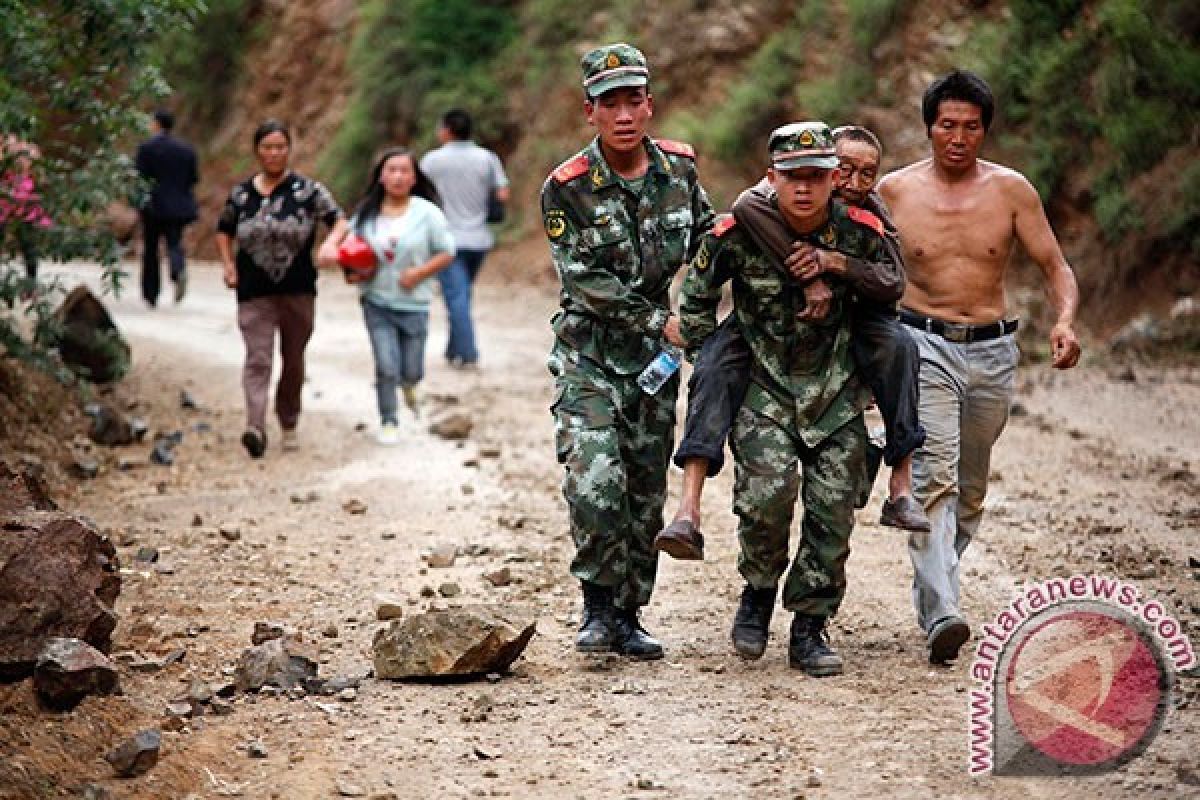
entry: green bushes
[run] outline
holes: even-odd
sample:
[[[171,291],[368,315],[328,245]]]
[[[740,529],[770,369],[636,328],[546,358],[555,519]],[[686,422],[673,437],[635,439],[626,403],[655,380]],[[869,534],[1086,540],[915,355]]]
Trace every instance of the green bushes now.
[[[1143,207],[1129,194],[1129,182],[1156,166],[1171,149],[1200,137],[1200,53],[1197,49],[1195,26],[1162,24],[1184,13],[1185,3],[1168,0],[1102,0],[1090,4],[1077,0],[1014,0],[1008,42],[992,65],[1000,104],[1011,122],[1028,130],[1019,149],[1028,168],[1027,173],[1046,199],[1062,189],[1069,170],[1084,170],[1094,197],[1093,213],[1110,244],[1143,227],[1145,216],[1158,210]],[[1182,181],[1186,175],[1170,175],[1167,180]]]
[[[467,109],[475,119],[478,138],[486,142],[501,135],[507,125],[507,101],[505,88],[497,78],[497,59],[515,38],[517,32],[512,3],[465,0],[366,0],[362,5],[348,64],[355,88],[342,125],[318,168],[339,197],[352,198],[360,189],[374,152],[387,143],[400,142],[423,150],[434,143],[433,133],[442,112],[455,105]]]
[[[177,104],[179,112],[187,117],[190,126],[198,130],[214,130],[219,123],[238,81],[239,71],[244,55],[261,37],[261,0],[206,0],[204,10],[193,14],[190,28],[180,27],[165,36],[159,48],[163,74],[174,90],[184,101]]]

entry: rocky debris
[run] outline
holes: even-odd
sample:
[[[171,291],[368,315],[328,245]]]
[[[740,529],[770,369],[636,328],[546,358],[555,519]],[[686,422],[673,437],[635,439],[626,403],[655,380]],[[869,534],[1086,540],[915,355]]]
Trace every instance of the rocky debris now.
[[[247,649],[242,653],[235,668],[234,681],[238,691],[256,691],[268,685],[287,690],[303,685],[306,680],[317,676],[318,660],[315,650],[294,636],[284,636]]]
[[[468,438],[473,428],[473,421],[471,417],[461,412],[451,412],[433,423],[430,427],[430,432],[442,438],[449,440],[463,440]]]
[[[448,568],[453,566],[456,560],[458,554],[456,545],[451,544],[443,544],[437,546],[432,552],[425,557],[426,563],[432,568]]]
[[[200,406],[188,390],[184,389],[180,390],[179,401],[180,408],[186,410],[199,410]]]
[[[329,623],[323,627],[321,632],[323,637],[334,639],[338,638],[339,634],[339,630],[337,624]]]
[[[221,525],[218,529],[218,534],[227,541],[234,542],[240,540],[242,535],[240,529],[231,525]]]
[[[479,457],[491,459],[499,458],[502,452],[501,447],[497,444],[489,445],[481,446],[479,450]]]
[[[99,462],[95,459],[85,454],[77,453],[72,456],[70,466],[70,470],[73,475],[81,479],[88,480],[94,479],[99,474],[100,466]]]
[[[402,618],[404,611],[403,606],[404,602],[401,598],[395,595],[384,593],[379,593],[374,596],[375,614],[376,619],[383,621]]]
[[[128,371],[131,354],[130,347],[121,335],[104,306],[86,286],[80,285],[70,291],[54,315],[58,325],[55,344],[64,363],[77,372],[81,372],[94,383],[102,384],[120,380]]]
[[[47,641],[54,638],[77,638],[105,653],[111,649],[111,635],[118,620],[113,608],[121,587],[119,561],[113,543],[83,519],[56,512],[28,511],[18,514],[0,514],[0,680],[14,680],[29,676]]]
[[[335,783],[336,790],[339,796],[344,797],[363,797],[367,796],[366,790],[359,786],[343,779],[339,778]]]
[[[105,757],[119,777],[135,777],[146,773],[157,764],[161,745],[161,732],[156,729],[145,729],[109,752]]]
[[[198,707],[186,700],[176,700],[167,704],[165,708],[165,713],[168,718],[185,719],[197,716]]]
[[[442,597],[451,598],[459,596],[462,591],[460,586],[454,582],[443,582],[438,588],[438,592]]]
[[[26,509],[45,511],[57,511],[57,506],[50,497],[44,476],[45,470],[39,461],[30,459],[18,464],[13,464],[6,460],[0,460],[0,518],[10,513]]]
[[[310,504],[320,501],[320,494],[314,490],[310,490],[305,493],[294,493],[290,495],[290,502],[294,504]]]
[[[368,509],[367,505],[357,498],[352,498],[342,503],[342,509],[347,513],[353,515],[360,515],[365,514]]]
[[[485,572],[482,577],[494,587],[499,587],[508,586],[512,581],[512,573],[510,568],[506,566],[491,571]]]
[[[227,716],[232,714],[234,710],[233,704],[228,701],[218,697],[214,697],[210,702],[208,706],[210,712],[215,715],[220,716]]]
[[[183,434],[180,430],[169,434],[159,434],[155,438],[150,457],[150,462],[161,466],[169,466],[173,464],[175,459],[174,448],[183,442]]]
[[[105,787],[99,784],[91,783],[85,785],[81,788],[79,797],[83,800],[116,800],[113,794]]]
[[[388,627],[377,632],[373,641],[373,662],[376,677],[383,679],[421,678],[456,675],[465,676],[504,671],[520,656],[535,632],[536,620],[520,616],[512,610],[481,606],[426,612],[401,621],[392,621]]]
[[[160,553],[157,548],[150,546],[141,546],[137,551],[134,557],[134,561],[140,563],[154,563],[158,561],[160,557]]]
[[[118,690],[119,678],[115,665],[103,654],[80,639],[72,638],[55,638],[48,641],[37,659],[33,673],[33,686],[41,702],[51,708],[62,710],[72,709],[86,696],[94,694],[106,695]]]
[[[251,758],[266,759],[269,754],[267,747],[261,740],[254,740],[246,743],[246,749],[247,755]]]
[[[345,702],[353,702],[357,700],[357,689],[348,687],[339,692],[337,695],[338,700]]]
[[[95,443],[105,446],[125,446],[133,443],[135,439],[133,427],[129,419],[119,410],[108,404],[93,403],[86,405],[83,412],[91,418],[91,423],[88,434],[89,438]]]
[[[293,635],[297,632],[292,628],[282,623],[269,621],[257,621],[251,639],[253,645],[260,645],[268,641],[284,637],[286,635]]]

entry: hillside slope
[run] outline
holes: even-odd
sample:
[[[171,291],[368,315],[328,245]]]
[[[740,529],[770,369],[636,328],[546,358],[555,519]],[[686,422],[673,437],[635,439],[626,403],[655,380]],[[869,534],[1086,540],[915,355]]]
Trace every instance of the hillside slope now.
[[[542,0],[478,3],[461,0],[309,0],[223,0],[223,13],[249,31],[236,75],[206,74],[229,85],[226,103],[208,119],[187,116],[188,96],[206,83],[178,73],[184,133],[201,142],[207,161],[202,194],[211,217],[231,182],[252,168],[249,135],[258,120],[280,116],[297,134],[295,166],[328,181],[345,204],[353,204],[372,153],[385,142],[429,148],[440,109],[459,104],[477,114],[482,140],[505,156],[517,200],[505,237],[510,242],[537,235],[536,195],[545,174],[591,135],[582,116],[576,66],[580,53],[605,40],[624,39],[640,45],[652,63],[657,132],[696,143],[706,186],[719,206],[760,173],[764,137],[776,124],[799,117],[861,122],[883,134],[891,167],[910,162],[927,153],[919,112],[920,93],[932,77],[956,64],[978,69],[994,83],[1001,103],[986,155],[1021,169],[1039,186],[1083,288],[1085,324],[1105,336],[1142,309],[1161,309],[1200,286],[1200,168],[1195,157],[1200,136],[1200,56],[1196,47],[1200,16],[1186,2],[1113,0],[1056,4],[946,0],[843,0],[786,4],[756,0],[668,0],[647,6],[619,0],[590,11]],[[1018,286],[1036,279],[1024,264],[1015,273]],[[548,260],[527,264],[530,275],[548,270]]]

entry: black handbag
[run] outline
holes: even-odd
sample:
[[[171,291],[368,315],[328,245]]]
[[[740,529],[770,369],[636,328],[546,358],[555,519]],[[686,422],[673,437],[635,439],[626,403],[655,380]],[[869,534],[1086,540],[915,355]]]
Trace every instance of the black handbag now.
[[[504,202],[499,199],[496,188],[492,187],[488,193],[487,204],[486,223],[491,224],[498,224],[503,222],[505,218],[506,208]]]

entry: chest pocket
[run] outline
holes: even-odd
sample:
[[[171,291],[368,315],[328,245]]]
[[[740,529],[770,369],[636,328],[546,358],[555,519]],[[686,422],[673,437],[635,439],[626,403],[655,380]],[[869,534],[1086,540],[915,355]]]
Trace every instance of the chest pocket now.
[[[749,313],[748,317],[774,337],[787,338],[794,330],[794,324],[790,316],[794,314],[791,288],[785,284],[785,277],[781,270],[771,265],[765,259],[757,258],[746,261],[736,279],[746,300],[744,305]]]
[[[593,257],[596,266],[627,277],[633,275],[634,248],[626,233],[614,224],[604,226],[594,226],[583,229],[580,234],[580,241]]]
[[[661,229],[664,263],[663,267],[673,275],[686,261],[691,243],[694,220],[690,209],[685,207],[667,213],[663,217],[661,223]]]

